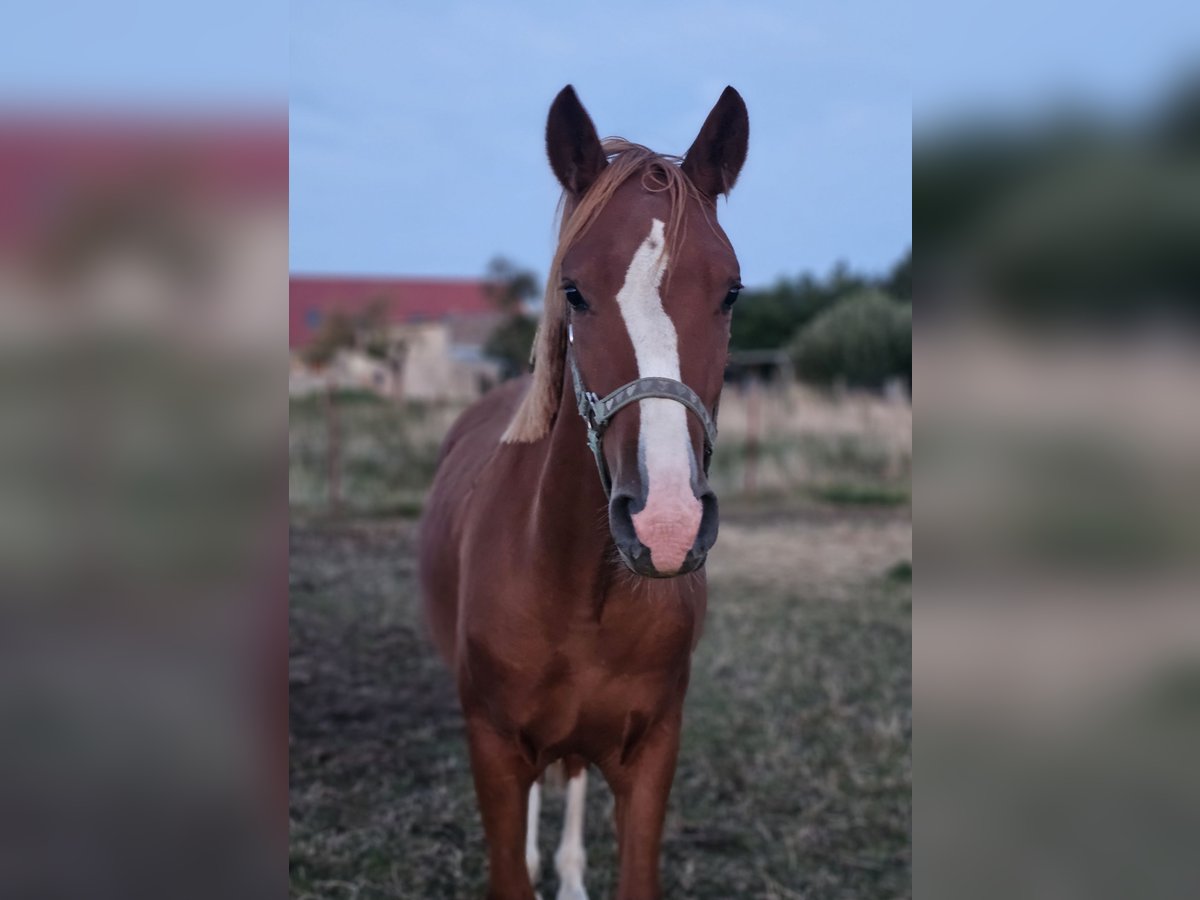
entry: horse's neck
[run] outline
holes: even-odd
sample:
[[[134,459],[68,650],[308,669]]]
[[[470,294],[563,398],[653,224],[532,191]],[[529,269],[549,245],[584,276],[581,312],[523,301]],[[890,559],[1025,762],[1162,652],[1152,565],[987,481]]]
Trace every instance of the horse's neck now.
[[[573,393],[568,382],[564,387],[559,408],[549,435],[534,504],[534,525],[541,538],[550,538],[553,545],[569,537],[569,551],[575,565],[585,571],[594,566],[602,566],[613,552],[606,519],[607,500],[602,487],[594,456],[588,446],[586,428],[576,409]]]

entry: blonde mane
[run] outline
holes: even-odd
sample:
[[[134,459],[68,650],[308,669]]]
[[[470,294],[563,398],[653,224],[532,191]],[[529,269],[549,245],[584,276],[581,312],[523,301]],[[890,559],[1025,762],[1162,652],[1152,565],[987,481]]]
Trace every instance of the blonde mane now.
[[[533,368],[531,385],[501,439],[505,443],[525,443],[539,440],[548,434],[561,402],[567,344],[567,307],[561,285],[561,264],[566,253],[593,224],[620,186],[634,176],[640,176],[642,187],[651,192],[666,192],[672,212],[665,233],[667,254],[671,254],[684,235],[684,215],[688,196],[700,201],[701,195],[681,170],[679,157],[661,154],[621,138],[606,138],[601,144],[609,162],[576,206],[567,210],[567,193],[560,200],[557,213],[560,220],[559,239],[546,282],[542,317],[535,336],[531,357]]]

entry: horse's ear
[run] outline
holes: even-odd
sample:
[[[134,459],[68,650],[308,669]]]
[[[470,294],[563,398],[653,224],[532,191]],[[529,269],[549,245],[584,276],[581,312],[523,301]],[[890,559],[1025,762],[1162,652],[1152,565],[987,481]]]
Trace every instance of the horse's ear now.
[[[748,113],[743,99],[733,87],[727,86],[708,116],[698,135],[684,158],[682,169],[699,191],[713,201],[719,194],[727,194],[732,188],[746,159],[749,133]]]
[[[607,164],[607,159],[591,119],[579,100],[572,85],[568,85],[557,95],[550,108],[546,128],[546,143],[549,160],[556,177],[567,191],[579,197],[591,186]]]

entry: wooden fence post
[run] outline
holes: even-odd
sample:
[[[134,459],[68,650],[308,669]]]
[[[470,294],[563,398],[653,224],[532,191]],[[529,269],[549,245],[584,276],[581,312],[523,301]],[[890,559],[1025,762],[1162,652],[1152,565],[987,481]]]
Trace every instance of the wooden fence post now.
[[[340,515],[342,509],[341,496],[341,439],[339,418],[332,384],[327,384],[324,396],[327,430],[328,501],[331,514],[335,516]]]
[[[744,478],[743,492],[748,497],[752,497],[756,494],[761,422],[761,396],[756,379],[751,378],[748,383],[746,398],[747,406],[747,432],[745,449]]]

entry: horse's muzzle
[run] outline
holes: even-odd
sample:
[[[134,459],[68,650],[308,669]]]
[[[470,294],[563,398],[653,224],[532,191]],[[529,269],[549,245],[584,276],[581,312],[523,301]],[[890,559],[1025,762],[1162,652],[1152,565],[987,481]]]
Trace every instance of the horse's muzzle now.
[[[668,573],[659,572],[653,565],[649,551],[639,542],[628,552],[618,545],[618,552],[622,560],[628,568],[636,574],[646,577],[659,578],[668,578],[686,574],[695,570],[706,561],[707,552],[699,553],[695,550],[689,551],[682,565],[678,570]]]
[[[646,577],[661,578],[675,577],[694,571],[703,564],[717,537],[719,516],[716,495],[711,491],[707,491],[700,497],[702,512],[700,524],[691,547],[686,553],[678,567],[670,571],[660,571],[654,564],[651,551],[639,538],[633,523],[635,497],[619,491],[614,493],[609,505],[609,518],[610,530],[620,557],[627,567],[636,574]]]

